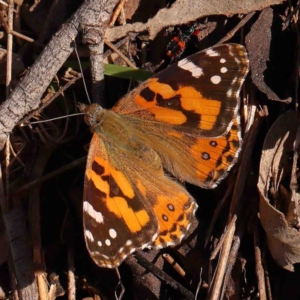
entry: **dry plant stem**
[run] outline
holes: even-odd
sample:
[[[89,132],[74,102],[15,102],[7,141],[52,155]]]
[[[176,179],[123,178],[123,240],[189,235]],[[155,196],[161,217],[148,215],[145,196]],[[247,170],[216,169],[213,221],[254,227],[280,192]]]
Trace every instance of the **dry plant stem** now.
[[[46,277],[47,276],[46,273],[40,273],[36,275],[38,287],[39,293],[39,300],[48,300],[48,291]]]
[[[12,68],[12,54],[13,40],[13,36],[10,34],[8,34],[7,41],[7,59],[6,78],[6,96],[8,97],[10,93],[11,76]],[[14,2],[13,0],[9,0],[8,13],[8,29],[10,32],[13,28],[13,16]]]
[[[183,277],[187,274],[185,272],[181,267],[174,259],[172,256],[166,253],[165,253],[162,255],[163,257],[174,269],[181,277]]]
[[[23,24],[22,26],[21,23],[21,9],[22,5],[19,1],[17,4],[16,2],[16,7],[14,17],[14,24],[13,29],[17,32],[21,32]],[[18,37],[17,36],[15,41],[17,45],[21,47],[23,45],[23,41],[22,38]],[[12,34],[14,35],[13,32]]]
[[[8,135],[5,148],[5,177],[6,193],[4,194],[5,196],[5,202],[2,213],[4,214],[5,213],[9,210],[10,206],[9,200],[10,194],[9,187],[10,169],[9,170],[10,162],[10,135]]]
[[[40,185],[38,185],[29,190],[28,194],[29,198],[29,207],[32,207],[29,211],[29,228],[32,241],[33,252],[34,270],[38,273],[46,271],[44,266],[42,250],[41,239],[40,216]],[[41,178],[46,165],[52,153],[50,148],[40,146],[38,152],[36,155],[36,159],[30,174],[29,181],[33,181],[37,178]]]
[[[20,206],[16,208],[12,209],[7,213],[3,217],[5,223],[7,236],[10,246],[11,258],[13,263],[13,267],[17,282],[18,292],[20,300],[38,300],[39,296],[38,293],[37,284],[34,276],[32,259],[32,255],[31,248],[29,242],[27,228],[25,218],[23,211]]]
[[[232,245],[228,259],[226,269],[226,273],[224,274],[222,290],[220,295],[220,299],[224,299],[224,296],[226,289],[227,284],[230,277],[231,272],[236,261],[237,254],[240,247],[240,240],[241,242],[240,236],[242,236],[245,228],[244,224],[243,224],[239,226],[241,227],[239,228],[237,227],[235,235],[233,239]]]
[[[297,59],[296,70],[299,70],[300,58],[300,53],[299,49],[300,43],[300,38],[298,26],[297,27],[298,21],[296,17],[296,13],[294,13],[293,16],[294,25],[293,28],[295,29],[297,38],[298,45],[297,54]],[[298,110],[298,100],[299,82],[299,76],[295,76],[295,107],[296,113]],[[293,8],[291,4],[291,1],[289,1],[291,8],[292,12],[293,10]],[[298,8],[300,4],[299,2],[297,8]]]
[[[270,280],[268,268],[267,264],[264,264],[265,276],[266,287],[267,297],[268,300],[272,300],[273,299],[272,294],[272,292]]]
[[[241,164],[239,170],[235,186],[230,209],[228,221],[229,223],[236,214],[238,221],[241,214],[241,205],[244,187],[246,180],[247,174],[247,170],[249,170],[250,160],[251,162],[252,153],[257,134],[261,120],[259,117],[255,122],[251,130],[247,134],[247,138],[246,136],[244,144],[248,147],[244,147]],[[216,272],[217,275],[213,284],[212,297],[211,299],[218,299],[220,293],[221,281],[226,287],[226,282],[223,281],[225,274],[225,270],[224,265],[220,263]],[[234,231],[232,234],[232,228],[228,233],[224,242],[225,245],[232,245],[233,243]],[[220,259],[222,262],[229,257],[226,252],[222,250]],[[227,267],[231,270],[233,265],[226,262]],[[237,250],[240,244],[240,238],[238,235],[238,246],[236,250],[235,254],[237,254]],[[235,256],[231,255],[231,261],[234,262],[235,260]],[[223,252],[226,256],[223,259]],[[235,229],[235,224],[231,227]]]
[[[264,274],[264,269],[262,264],[261,255],[261,250],[260,235],[259,231],[258,220],[256,220],[256,224],[254,228],[254,250],[255,254],[256,270],[256,274],[258,282],[258,285],[260,300],[267,300],[266,292],[266,288]]]
[[[124,45],[124,44],[129,42],[130,39],[134,39],[135,39],[138,34],[139,33],[134,33],[136,34],[132,34],[129,39],[129,37],[124,38],[116,43],[117,44],[113,44],[114,48],[114,49],[118,49]],[[109,49],[104,53],[104,56],[103,54],[104,59],[106,58],[113,53],[113,51]],[[106,40],[105,42],[107,42]]]
[[[198,299],[198,295],[203,282],[202,277],[202,269],[201,267],[200,272],[199,281],[197,285],[197,288],[195,294],[195,299]]]
[[[236,32],[250,20],[255,13],[256,12],[251,12],[244,18],[223,38],[218,42],[215,44],[217,45],[221,44],[227,41],[233,37]]]
[[[96,19],[94,23],[90,22],[89,24],[82,24],[83,42],[87,44],[89,48],[90,53],[91,71],[93,85],[92,88],[93,99],[95,103],[102,105],[104,101],[103,97],[104,87],[104,68],[103,63],[104,41],[104,37],[105,27],[97,22]],[[114,3],[118,1],[115,0]]]
[[[127,0],[120,0],[115,9],[111,17],[111,22],[110,20],[109,25],[110,27],[114,25],[116,20],[118,17],[122,9],[123,8],[126,1]]]
[[[10,33],[10,34],[14,36],[18,37],[26,41],[31,42],[35,42],[34,39],[28,37],[13,30],[12,30],[8,32]]]
[[[232,199],[229,215],[228,221],[229,223],[232,218],[235,213],[239,218],[239,211],[241,208],[242,201],[244,188],[248,172],[254,146],[256,139],[257,134],[260,127],[261,122],[261,118],[259,116],[253,124],[252,128],[247,133],[245,137],[242,155],[242,160],[240,165],[236,182]]]
[[[93,85],[92,90],[93,100],[94,102],[99,104],[103,106],[104,100],[103,96],[104,90],[104,70],[103,59],[104,43],[102,39],[100,43],[96,45],[89,45],[90,53],[91,70]]]
[[[105,44],[108,46],[122,58],[129,66],[135,69],[137,69],[137,68],[123,53],[116,48],[113,44],[108,41],[105,41]]]
[[[73,50],[72,43],[79,31],[82,24],[97,24],[104,27],[109,20],[110,15],[117,0],[90,0],[84,2],[80,8],[76,12],[62,27],[60,31],[56,33],[24,78],[18,85],[7,100],[0,106],[0,150],[3,149],[7,136],[18,122],[22,118],[29,112],[35,109],[39,106],[41,96],[44,92],[54,76],[72,52]]]
[[[158,278],[164,281],[165,282],[177,291],[181,293],[183,298],[181,299],[194,299],[194,298],[193,294],[180,284],[171,277],[161,270],[154,265],[138,253],[135,253],[135,256],[138,260],[139,264],[147,270],[151,272]]]
[[[2,167],[0,163],[0,204],[2,212],[2,213],[6,211],[8,209],[4,206],[6,205],[5,197],[4,184],[3,182],[4,178],[3,180]]]
[[[116,291],[115,289],[115,297],[116,299],[120,299],[120,300],[122,299],[125,292],[125,290],[124,286],[122,282],[121,276],[118,268],[116,268],[116,273],[119,281],[118,284],[119,285],[121,286],[121,291],[119,297],[117,296]],[[95,294],[95,298],[97,295],[99,293]]]
[[[75,277],[74,270],[75,272],[74,257],[74,252],[71,246],[68,250],[68,300],[75,300],[76,298],[76,292]]]
[[[207,231],[205,241],[205,245],[203,246],[207,247],[208,244],[214,227],[217,220],[219,216],[230,196],[233,190],[234,184],[233,182],[232,182],[229,187],[228,187],[224,196],[221,200],[214,212],[214,214]]]
[[[229,255],[235,230],[235,223],[233,223],[231,227],[229,229],[227,233],[225,241],[224,241],[222,250],[220,255],[220,259],[212,285],[210,289],[208,298],[206,299],[215,300],[219,300],[221,289],[223,282],[223,277],[227,266],[227,262]]]
[[[19,156],[20,154],[23,150],[25,146],[22,146],[16,154],[13,147],[11,144],[12,143],[8,143],[10,144],[10,152],[13,156],[14,157],[11,161],[11,164],[13,164],[15,160],[17,160],[21,166],[25,168],[25,165]]]
[[[12,194],[13,196],[16,195],[20,194],[28,190],[28,189],[40,184],[56,176],[73,168],[78,165],[85,163],[86,159],[86,157],[83,157],[67,165],[46,175],[41,178],[37,179],[34,180],[13,193]]]
[[[36,7],[40,2],[42,0],[34,0],[34,4],[30,7],[29,11],[32,12],[34,11]]]
[[[8,34],[7,41],[7,54],[6,75],[6,97],[9,97],[10,91],[11,78],[12,68],[12,56],[13,38],[11,34]],[[9,146],[10,142],[9,139],[9,135],[8,137],[6,147],[5,155],[6,159],[6,168],[5,172],[6,178],[6,195],[5,193],[6,208],[8,208],[9,194],[9,175],[10,155],[10,151]],[[13,0],[9,0],[8,11],[8,30],[12,30],[13,26],[13,14],[14,4]],[[6,210],[2,212],[6,214]]]
[[[58,96],[62,95],[65,90],[66,90],[72,85],[79,79],[82,77],[81,74],[78,74],[78,77],[74,78],[62,87],[54,94],[48,99],[47,98],[47,97],[41,101],[42,103],[38,108],[29,114],[20,121],[19,124],[25,123],[31,119],[33,117],[38,114],[46,107],[55,100]]]
[[[291,18],[293,17],[294,18],[297,13],[297,11],[298,11],[300,7],[300,3],[299,2],[295,8],[294,10],[289,0],[290,7],[291,9],[291,11],[287,17],[286,18],[284,22],[284,24],[282,30],[285,30],[287,28]],[[295,24],[297,24],[296,22]]]
[[[226,239],[228,232],[230,232],[231,228],[235,223],[237,218],[235,217],[237,216],[233,216],[232,220],[230,222],[227,227],[225,232],[220,239],[219,243],[218,244],[212,253],[210,257],[210,260],[212,260],[216,257],[220,250],[223,245],[225,239]]]

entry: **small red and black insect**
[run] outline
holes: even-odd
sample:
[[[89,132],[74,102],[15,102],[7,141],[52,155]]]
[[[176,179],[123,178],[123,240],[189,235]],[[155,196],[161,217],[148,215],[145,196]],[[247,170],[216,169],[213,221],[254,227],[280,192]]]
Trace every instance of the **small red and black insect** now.
[[[171,60],[177,59],[181,56],[184,51],[189,40],[193,37],[197,37],[200,31],[200,29],[195,29],[198,25],[197,21],[196,23],[184,30],[179,30],[178,34],[172,37],[171,41],[168,43],[167,48],[166,54]]]

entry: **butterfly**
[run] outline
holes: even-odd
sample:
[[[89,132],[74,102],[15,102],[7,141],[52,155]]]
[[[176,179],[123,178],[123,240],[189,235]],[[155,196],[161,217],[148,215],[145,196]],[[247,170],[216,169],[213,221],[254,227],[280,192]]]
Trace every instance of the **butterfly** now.
[[[156,249],[178,245],[186,234],[194,217],[197,206],[196,202],[180,182],[185,181],[206,189],[215,188],[226,175],[236,161],[241,148],[241,139],[239,119],[239,96],[240,90],[249,69],[249,63],[245,47],[237,44],[223,44],[204,50],[179,61],[150,78],[120,100],[111,110],[106,110],[97,104],[85,105],[80,103],[79,108],[85,115],[85,120],[93,133],[88,154],[85,177],[83,203],[83,212],[84,234],[87,248],[92,259],[99,267],[115,268],[130,254],[137,250],[151,247]]]

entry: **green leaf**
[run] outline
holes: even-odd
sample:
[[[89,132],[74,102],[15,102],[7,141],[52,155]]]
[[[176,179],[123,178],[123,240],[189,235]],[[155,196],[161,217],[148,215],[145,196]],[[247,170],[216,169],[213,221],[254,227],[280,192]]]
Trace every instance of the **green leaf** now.
[[[147,79],[153,75],[151,72],[143,70],[138,69],[134,69],[130,67],[126,67],[117,65],[110,64],[106,64],[104,65],[105,69],[104,74],[110,76],[112,76],[126,79],[143,81]]]

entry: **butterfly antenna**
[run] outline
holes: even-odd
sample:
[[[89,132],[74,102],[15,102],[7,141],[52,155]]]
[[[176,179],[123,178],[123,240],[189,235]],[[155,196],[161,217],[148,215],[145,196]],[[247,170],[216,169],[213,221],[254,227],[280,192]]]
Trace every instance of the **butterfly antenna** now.
[[[78,53],[75,38],[74,40],[74,49],[79,65],[80,71],[82,75],[83,84],[86,92],[87,98],[89,103],[91,104],[91,100],[90,100],[86,85],[85,79],[84,79],[82,67],[80,61],[79,55]]]
[[[67,118],[73,116],[84,115],[84,113],[74,113],[76,114],[72,114],[65,116],[58,117],[50,119],[45,120],[41,120],[32,122],[28,122],[28,123],[22,125],[24,126],[28,124],[33,125],[31,124],[43,123],[52,121],[60,119]]]

